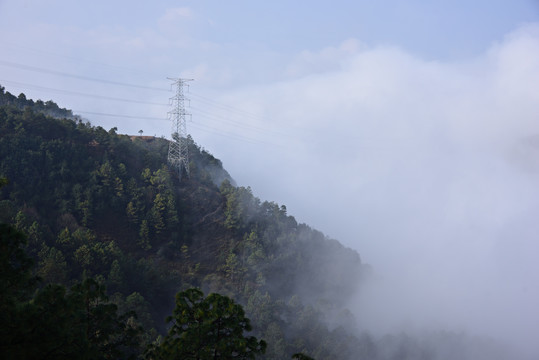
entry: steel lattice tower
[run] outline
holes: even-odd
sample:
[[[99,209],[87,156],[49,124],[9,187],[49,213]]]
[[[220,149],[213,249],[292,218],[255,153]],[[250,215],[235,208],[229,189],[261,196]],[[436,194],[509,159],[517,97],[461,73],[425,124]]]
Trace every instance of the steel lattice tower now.
[[[185,102],[189,100],[184,96],[184,87],[188,81],[192,81],[194,79],[168,78],[173,81],[173,84],[176,88],[176,94],[171,99],[170,97],[172,109],[167,113],[172,122],[171,139],[169,144],[168,161],[172,169],[177,170],[180,178],[182,177],[182,168],[184,169],[188,177],[189,175],[189,166],[188,147],[187,136],[186,117],[192,114],[187,113],[185,107]]]

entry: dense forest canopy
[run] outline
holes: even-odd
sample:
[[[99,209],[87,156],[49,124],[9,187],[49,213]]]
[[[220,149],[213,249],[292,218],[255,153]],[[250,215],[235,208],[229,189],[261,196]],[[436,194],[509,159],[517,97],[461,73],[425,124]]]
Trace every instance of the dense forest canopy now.
[[[299,224],[284,206],[257,198],[249,187],[238,187],[219,161],[189,138],[190,176],[180,179],[167,165],[168,140],[161,138],[124,135],[92,125],[52,102],[32,101],[22,94],[16,97],[0,87],[0,175],[3,185],[0,189],[0,214],[2,249],[2,284],[14,284],[14,289],[2,288],[2,351],[6,358],[35,357],[34,352],[21,353],[10,348],[21,339],[33,339],[35,327],[45,335],[34,350],[47,349],[58,357],[73,358],[84,349],[87,358],[115,358],[126,357],[172,358],[187,350],[177,339],[190,336],[189,326],[207,326],[206,320],[191,323],[177,313],[178,305],[207,313],[213,324],[221,322],[220,306],[231,311],[239,322],[230,327],[231,332],[250,332],[237,343],[235,352],[221,358],[233,358],[243,348],[247,358],[274,359],[367,359],[431,359],[472,359],[477,352],[467,339],[457,334],[436,333],[421,341],[403,334],[375,337],[357,330],[361,327],[346,306],[369,272],[357,253],[304,224]],[[438,345],[449,341],[462,350],[457,355],[436,353]],[[64,332],[69,329],[87,329],[84,336]],[[489,353],[491,359],[503,358],[502,351]],[[51,323],[57,323],[56,333],[51,330]],[[84,304],[90,304],[83,313],[79,311]]]
[[[147,342],[166,331],[165,318],[174,307],[174,293],[194,287],[229,296],[241,304],[252,321],[253,333],[268,342],[265,358],[283,358],[299,351],[321,358],[334,357],[336,351],[342,351],[343,337],[325,324],[323,311],[327,310],[336,315],[345,310],[346,295],[356,291],[347,278],[359,278],[363,268],[358,254],[294,219],[283,206],[256,198],[250,188],[237,187],[218,159],[199,147],[189,138],[191,176],[180,181],[166,164],[168,141],[160,138],[120,135],[113,129],[107,130],[70,117],[51,117],[23,95],[16,97],[2,90],[0,101],[0,175],[10,180],[0,191],[0,221],[12,224],[27,235],[26,251],[36,264],[34,273],[45,283],[62,284],[69,287],[90,277],[106,288],[108,298],[122,311],[137,311],[137,320],[147,331]]]

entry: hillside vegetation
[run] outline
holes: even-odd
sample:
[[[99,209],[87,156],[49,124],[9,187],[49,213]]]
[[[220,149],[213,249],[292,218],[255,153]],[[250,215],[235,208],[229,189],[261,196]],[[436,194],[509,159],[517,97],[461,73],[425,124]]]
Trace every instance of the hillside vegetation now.
[[[253,334],[267,342],[266,359],[284,359],[299,351],[320,359],[345,358],[368,350],[368,343],[353,337],[354,319],[346,307],[349,296],[357,290],[363,267],[358,254],[290,216],[284,206],[258,199],[248,187],[238,187],[217,159],[189,138],[190,176],[179,179],[166,163],[168,141],[162,138],[140,137],[117,134],[115,128],[108,130],[73,117],[69,110],[61,109],[54,103],[28,100],[23,94],[16,97],[2,89],[0,96],[0,176],[7,178],[10,183],[0,189],[0,222],[10,223],[27,235],[26,253],[35,261],[34,274],[41,279],[40,286],[50,283],[71,287],[90,277],[95,280],[121,312],[135,311],[148,343],[167,330],[164,319],[174,308],[174,294],[196,286],[206,293],[218,293],[232,298],[243,307],[252,324]]]
[[[519,358],[494,341],[445,331],[411,334],[368,335],[346,307],[369,274],[358,253],[289,216],[286,206],[258,199],[248,187],[238,187],[219,161],[189,138],[190,176],[180,177],[167,166],[168,141],[163,138],[121,135],[91,124],[54,103],[28,100],[24,94],[15,97],[0,86],[0,358],[107,359],[134,358],[159,359],[295,359],[396,360],[401,359],[494,360]]]

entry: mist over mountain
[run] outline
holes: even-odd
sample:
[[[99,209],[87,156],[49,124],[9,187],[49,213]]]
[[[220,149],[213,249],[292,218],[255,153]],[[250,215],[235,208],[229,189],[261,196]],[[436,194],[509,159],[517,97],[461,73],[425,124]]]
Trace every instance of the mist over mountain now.
[[[538,180],[536,168],[537,153],[533,140],[539,132],[537,113],[539,74],[539,33],[537,23],[528,23],[517,27],[491,43],[475,56],[456,61],[424,58],[406,48],[384,44],[369,45],[351,40],[298,56],[298,67],[309,74],[224,94],[219,101],[244,105],[252,112],[271,115],[271,123],[298,135],[287,144],[288,138],[277,138],[285,144],[278,157],[272,152],[258,152],[256,172],[245,172],[234,164],[252,160],[254,154],[230,157],[223,150],[219,153],[239,182],[253,184],[253,188],[268,197],[286,202],[289,210],[302,220],[318,226],[321,230],[361,253],[363,259],[374,267],[380,280],[369,293],[372,297],[357,300],[372,306],[357,306],[362,321],[382,332],[399,328],[450,328],[502,338],[532,353],[539,352],[534,329],[539,320],[535,305],[539,300],[536,278],[539,268],[536,260],[538,228],[535,215],[539,202]],[[268,163],[289,175],[284,180],[267,183],[255,179],[271,172]],[[319,71],[317,65],[330,64]]]
[[[36,261],[35,273],[46,282],[70,285],[86,277],[92,277],[106,286],[109,297],[120,309],[136,311],[149,343],[166,331],[165,316],[171,312],[175,292],[193,287],[230,296],[243,305],[253,325],[253,333],[269,343],[264,359],[285,359],[298,351],[318,359],[516,359],[521,354],[501,339],[440,324],[424,328],[409,327],[398,308],[409,310],[412,324],[419,317],[429,318],[429,312],[443,311],[443,304],[452,299],[438,299],[431,296],[435,291],[412,285],[415,273],[409,272],[410,280],[399,285],[384,279],[377,270],[365,264],[358,253],[305,224],[298,223],[287,211],[286,206],[258,199],[249,187],[238,187],[219,160],[189,138],[190,176],[180,180],[166,163],[168,142],[165,138],[120,135],[115,128],[108,130],[77,118],[54,103],[28,100],[24,95],[14,96],[1,87],[0,100],[0,176],[9,179],[9,184],[0,189],[0,222],[12,224],[29,236],[25,251]],[[499,323],[494,319],[485,319],[486,323],[502,326],[509,319],[501,314]],[[404,216],[402,221],[412,226],[421,219],[410,219]],[[424,290],[424,302],[415,302]],[[464,268],[473,280],[473,269]],[[521,146],[535,146],[534,139]],[[436,276],[436,264],[432,264],[432,276]],[[389,231],[381,236],[399,236]],[[403,325],[396,328],[395,323],[403,320]],[[380,235],[372,234],[372,242]]]

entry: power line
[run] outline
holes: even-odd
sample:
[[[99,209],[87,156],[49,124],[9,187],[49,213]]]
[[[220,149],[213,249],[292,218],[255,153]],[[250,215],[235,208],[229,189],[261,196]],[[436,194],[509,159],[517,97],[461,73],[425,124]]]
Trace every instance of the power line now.
[[[1,65],[18,68],[26,70],[39,72],[89,81],[99,82],[108,84],[163,91],[169,91],[162,88],[158,88],[101,79],[74,74],[61,72],[59,71],[21,64],[0,60]],[[191,94],[202,102],[214,107],[246,117],[254,119],[260,119],[267,120],[260,116],[249,112],[214,100],[198,94]],[[80,96],[99,98],[109,100],[137,103],[152,105],[167,106],[164,104],[152,103],[127,99],[115,98],[103,96],[72,91],[68,91],[43,87],[39,88],[52,91],[59,93],[63,93]],[[28,47],[7,43],[14,47],[31,51],[67,58],[72,60],[83,61],[109,67],[122,68],[125,70],[134,71],[141,74],[141,71],[94,61],[68,56],[56,54],[49,52],[35,49]],[[248,127],[255,128],[254,126],[241,122],[225,118],[214,114],[209,116],[219,117],[230,123],[234,123],[238,124],[242,127]],[[270,131],[272,130],[258,128],[259,131]]]
[[[230,112],[234,112],[243,116],[245,116],[264,120],[264,118],[257,114],[252,113],[223,103],[221,103],[203,96],[191,93],[190,95],[196,98],[200,101],[215,107],[217,107]]]
[[[190,126],[204,132],[213,134],[232,139],[250,143],[260,143],[272,146],[279,146],[279,145],[261,140],[236,134],[237,133],[224,132],[220,130],[210,126],[203,124],[194,123],[190,125]],[[117,118],[136,119],[156,121],[169,121],[168,119],[153,117],[135,116],[129,115],[100,112],[74,110],[73,112],[77,114],[84,114],[102,116],[112,117]]]
[[[239,108],[222,103],[215,101],[200,95],[190,94],[194,97],[198,98],[198,100],[206,104],[234,114],[245,118],[259,121],[261,120],[265,123],[271,123],[272,119],[261,115],[252,113]],[[306,131],[307,129],[301,127],[295,126],[288,126],[288,128],[298,131]],[[271,131],[280,136],[291,136],[287,133],[282,133],[271,130],[261,129],[264,131]],[[231,120],[229,121],[245,124],[241,122],[236,120],[235,120]],[[252,126],[251,124],[246,126]]]
[[[154,117],[135,116],[129,115],[117,114],[98,112],[89,111],[73,110],[73,113],[78,114],[78,113],[83,114],[95,115],[113,117],[121,118],[136,119],[151,120],[164,121],[168,121],[167,119]]]
[[[7,45],[17,49],[23,49],[23,50],[56,57],[68,59],[71,61],[76,61],[77,63],[84,62],[110,68],[118,69],[130,72],[139,75],[142,73],[155,77],[161,76],[158,74],[154,73],[144,70],[131,68],[123,66],[110,64],[94,60],[89,59],[85,57],[78,57],[65,55],[30,47],[7,41],[5,39],[1,39],[0,41]]]
[[[169,91],[162,88],[156,88],[139,85],[89,77],[48,69],[0,60],[0,65],[17,68],[30,71],[39,72],[89,81],[99,82],[107,84],[162,91]],[[166,104],[136,100],[92,94],[81,92],[57,89],[43,86],[28,84],[7,80],[1,80],[27,88],[33,88],[50,92],[59,93],[83,97],[150,105],[169,106]],[[282,136],[287,134],[278,134],[273,130],[256,126],[229,118],[212,112],[199,109],[194,109],[203,117],[214,121],[225,122],[233,126],[247,130],[265,134],[265,135],[272,134],[278,136]],[[221,103],[200,95],[195,95],[200,101],[213,107],[246,117],[264,119],[252,113]],[[198,126],[194,126],[203,131],[212,133],[238,140],[254,143],[264,143],[270,145],[275,145],[251,137],[239,136],[236,134],[224,134],[220,129],[202,124],[202,128]],[[118,114],[90,111],[73,111],[77,113],[92,115],[131,119],[153,120],[164,121],[161,118]],[[213,130],[204,129],[204,126]]]
[[[193,110],[198,113],[202,116],[206,118],[214,121],[225,122],[237,127],[247,130],[260,133],[269,134],[271,133],[276,136],[285,136],[285,134],[279,133],[269,129],[256,126],[237,121],[229,118],[214,114],[198,108],[192,107]]]
[[[151,73],[145,70],[129,68],[124,66],[114,65],[89,59],[82,57],[69,56],[52,52],[21,45],[17,43],[9,42],[2,38],[1,42],[13,48],[68,59],[72,61],[84,62],[101,66],[124,70],[137,75],[146,74],[156,76],[156,73]],[[197,98],[199,102],[201,102],[213,107],[245,117],[269,122],[271,120],[263,116],[215,100],[195,93],[190,93],[190,96]],[[65,74],[71,77],[81,78],[85,80],[103,82],[108,84],[112,84],[163,91],[168,91],[161,88],[148,87],[132,84],[128,84],[98,79],[89,78],[82,76],[70,74]],[[146,103],[136,101],[107,97],[107,99],[118,101],[137,103]],[[229,119],[226,122],[232,122],[249,127],[253,127],[251,125]],[[60,72],[44,69],[40,69],[47,73],[60,75]],[[148,103],[150,105],[169,106],[164,104]],[[88,97],[101,98],[101,97],[89,94]],[[260,131],[272,131],[270,130],[260,129]],[[216,115],[212,115],[215,117],[226,118]],[[282,136],[287,136],[287,134],[279,134]],[[32,70],[36,72],[41,70]]]
[[[254,138],[243,136],[236,133],[224,132],[220,130],[218,131],[214,131],[215,128],[203,124],[194,123],[189,125],[201,131],[232,139],[254,144],[263,144],[276,147],[282,147],[275,143],[269,142],[262,140]]]
[[[36,85],[29,84],[8,80],[0,80],[1,82],[10,83],[23,88],[33,88],[39,90],[51,91],[55,93],[71,95],[84,97],[101,99],[106,100],[116,101],[149,105],[169,106],[169,104],[159,103],[150,102],[130,99],[121,98],[92,94],[66,90],[58,89]]]
[[[107,80],[73,74],[43,68],[21,64],[14,63],[2,60],[0,60],[0,65],[25,70],[44,73],[66,77],[89,81],[97,82],[112,85],[116,85],[135,88],[151,90],[160,91],[165,91],[170,92],[166,89],[133,84],[120,82]]]
[[[28,51],[64,58],[74,61],[80,62],[84,62],[101,66],[124,70],[138,75],[143,73],[154,76],[157,75],[144,70],[128,68],[124,66],[114,65],[93,60],[89,60],[86,58],[63,55],[52,52],[21,45],[4,40],[0,40],[0,41],[14,48],[22,49]],[[190,93],[190,96],[197,98],[201,102],[205,103],[211,106],[215,107],[244,116],[264,120],[268,120],[261,116],[233,106],[216,101],[207,97],[194,93]]]
[[[71,95],[109,100],[121,101],[138,103],[165,106],[169,106],[169,104],[147,102],[128,99],[110,97],[64,90],[7,80],[0,80],[4,83],[9,83],[24,88],[22,89],[33,88],[52,92],[63,93]],[[233,139],[251,143],[264,143],[270,145],[276,145],[271,143],[265,142],[255,138],[231,133],[223,133],[221,129],[203,124],[191,124],[196,128],[201,131]],[[105,112],[101,112],[75,109],[72,111],[76,114],[101,116],[117,118],[146,120],[155,121],[168,121],[167,119],[156,117],[138,116]],[[199,115],[208,119],[214,118],[221,122],[226,121],[231,122],[235,126],[243,127],[249,130],[252,126],[221,117],[217,115],[197,109],[197,111],[204,112]],[[267,131],[263,131],[263,129],[255,128],[262,131],[267,134]]]

